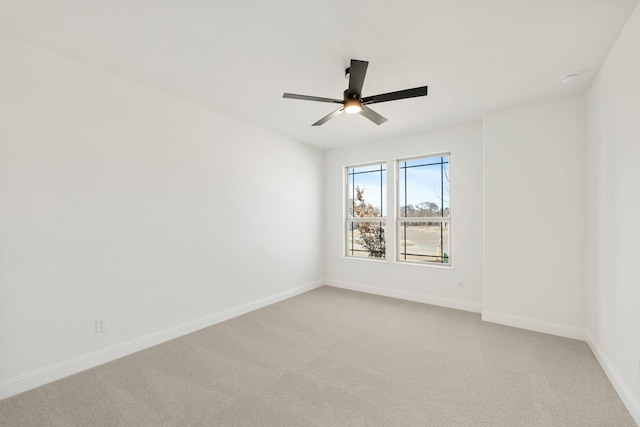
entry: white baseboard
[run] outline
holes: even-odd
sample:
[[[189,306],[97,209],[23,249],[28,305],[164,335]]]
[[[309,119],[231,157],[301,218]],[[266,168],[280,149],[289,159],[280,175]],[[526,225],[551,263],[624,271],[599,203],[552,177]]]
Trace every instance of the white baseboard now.
[[[482,305],[477,303],[441,297],[420,294],[399,290],[384,288],[350,282],[339,281],[335,280],[326,280],[326,285],[328,286],[350,290],[366,293],[389,297],[417,302],[450,308],[477,313],[481,313],[482,309]]]
[[[637,424],[640,426],[640,402],[634,398],[633,394],[618,371],[610,362],[610,361],[601,350],[599,346],[589,332],[588,330],[586,333],[586,341],[597,360],[631,415]]]
[[[52,365],[0,382],[0,400],[100,365],[179,337],[258,309],[306,292],[324,285],[324,281],[317,281],[270,296],[215,313],[155,332],[59,363]]]
[[[571,326],[553,323],[536,319],[527,318],[483,310],[482,313],[482,320],[493,323],[519,328],[558,336],[585,341],[586,339],[585,330]]]

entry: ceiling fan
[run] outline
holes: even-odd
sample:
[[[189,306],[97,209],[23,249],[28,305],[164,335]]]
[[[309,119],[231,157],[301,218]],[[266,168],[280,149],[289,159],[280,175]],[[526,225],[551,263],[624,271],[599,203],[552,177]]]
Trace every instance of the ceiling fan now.
[[[349,83],[348,89],[344,90],[343,100],[303,95],[284,93],[282,98],[287,98],[294,99],[341,104],[342,106],[311,125],[314,126],[319,126],[344,112],[350,114],[358,113],[378,125],[383,124],[387,119],[366,106],[366,105],[384,102],[427,95],[427,86],[425,86],[366,97],[362,97],[362,89],[368,65],[368,61],[363,61],[351,59],[350,67],[345,70],[345,76],[348,77]]]

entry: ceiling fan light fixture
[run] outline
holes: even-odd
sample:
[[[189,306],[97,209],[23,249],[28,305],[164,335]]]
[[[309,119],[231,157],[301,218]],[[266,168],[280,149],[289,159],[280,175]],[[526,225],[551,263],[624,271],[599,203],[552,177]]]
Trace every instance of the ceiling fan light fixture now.
[[[363,109],[361,102],[357,99],[349,99],[344,102],[344,109],[345,113],[352,114],[358,113],[362,111]]]

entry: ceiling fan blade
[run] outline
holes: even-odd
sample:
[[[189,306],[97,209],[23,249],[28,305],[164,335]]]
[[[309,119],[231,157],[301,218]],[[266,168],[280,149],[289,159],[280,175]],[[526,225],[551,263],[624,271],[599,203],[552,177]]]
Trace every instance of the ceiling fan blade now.
[[[389,120],[387,119],[373,110],[363,105],[363,109],[362,110],[359,114],[365,117],[373,122],[377,125],[380,125]]]
[[[404,90],[366,97],[362,99],[362,104],[371,104],[390,101],[423,96],[427,96],[427,86]]]
[[[335,103],[343,104],[343,100],[340,100],[320,97],[303,95],[284,93],[283,98],[295,99],[302,100],[322,102]]]
[[[357,94],[357,97],[360,98],[362,93],[362,89],[368,66],[368,62],[351,59],[349,70],[349,86],[348,90],[349,94]]]
[[[325,123],[331,119],[339,115],[344,111],[344,107],[340,107],[340,108],[334,111],[333,112],[314,123],[312,126],[319,126]]]

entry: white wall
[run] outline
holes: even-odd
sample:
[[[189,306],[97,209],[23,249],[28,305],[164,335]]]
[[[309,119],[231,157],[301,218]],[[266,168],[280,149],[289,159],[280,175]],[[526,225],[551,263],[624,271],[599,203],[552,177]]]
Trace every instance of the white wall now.
[[[484,248],[484,298],[483,319],[491,321],[574,338],[583,338],[586,321],[586,121],[585,100],[583,95],[555,99],[538,103],[504,109],[486,114],[484,120],[484,209],[485,219]]]
[[[588,92],[587,102],[588,116],[588,209],[589,213],[588,274],[588,337],[590,344],[636,421],[640,424],[640,263],[638,257],[640,250],[640,168],[638,162],[640,158],[640,40],[640,7],[637,7],[626,25]]]
[[[318,285],[323,275],[323,152],[131,82],[3,37],[0,41],[0,235],[0,397],[69,373],[78,367],[94,364],[230,315]],[[94,334],[94,319],[108,318],[109,332]]]
[[[335,286],[479,312],[482,306],[482,127],[481,120],[457,126],[396,139],[351,146],[327,151],[325,155],[326,205],[326,273],[327,283]],[[446,152],[451,152],[450,181],[452,222],[451,231],[451,250],[452,268],[401,264],[395,262],[393,218],[388,217],[387,236],[387,261],[377,261],[344,257],[344,190],[343,179],[345,166],[369,162],[386,161],[388,169],[387,190],[387,212],[394,212],[394,159],[425,154]],[[464,289],[458,289],[458,282],[464,282]]]

